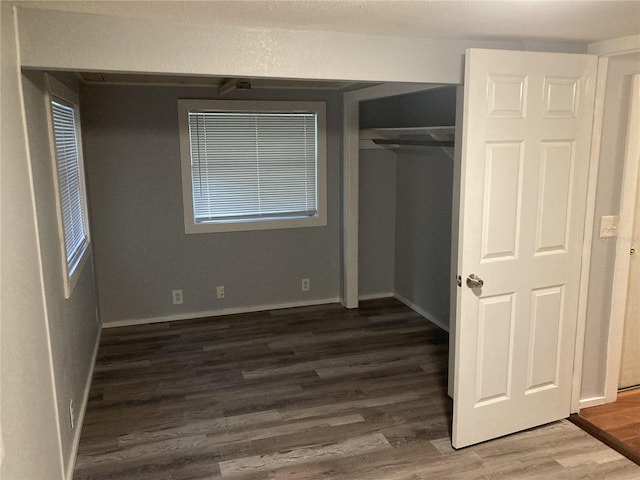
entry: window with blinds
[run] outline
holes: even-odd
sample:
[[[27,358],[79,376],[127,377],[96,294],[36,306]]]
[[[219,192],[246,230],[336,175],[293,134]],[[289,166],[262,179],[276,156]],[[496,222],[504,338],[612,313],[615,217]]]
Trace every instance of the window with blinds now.
[[[61,264],[65,298],[70,298],[90,254],[90,243],[87,205],[83,163],[78,94],[49,74],[44,74],[45,82],[47,87],[51,150],[53,181],[56,192],[58,224],[60,238]]]
[[[75,109],[53,98],[51,105],[57,176],[64,235],[65,256],[69,270],[73,270],[88,243],[88,232],[86,218],[87,214],[84,198],[82,175],[77,137],[77,130]]]
[[[180,139],[188,149],[188,193],[185,197],[185,203],[190,202],[190,208],[185,208],[187,234],[205,231],[227,231],[319,225],[318,218],[323,217],[324,197],[324,120],[324,108],[320,114],[316,109],[305,111],[299,104],[295,110],[274,109],[274,105],[264,102],[226,102],[202,101],[209,105],[234,108],[201,108],[192,101],[179,101],[188,104],[181,109],[186,129]],[[183,151],[183,174],[185,177],[185,156]]]

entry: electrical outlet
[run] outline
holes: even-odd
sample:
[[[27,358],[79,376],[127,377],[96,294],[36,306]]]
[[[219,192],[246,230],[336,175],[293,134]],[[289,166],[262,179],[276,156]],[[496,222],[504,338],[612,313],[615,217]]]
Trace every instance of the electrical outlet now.
[[[73,399],[71,399],[69,403],[69,408],[70,424],[72,429],[74,429],[74,422],[75,424],[74,415],[74,410]]]
[[[225,287],[223,286],[217,286],[216,290],[216,294],[218,299],[224,299],[225,297]]]
[[[301,291],[310,291],[310,279],[308,278],[303,278],[301,282]]]
[[[173,305],[183,304],[183,293],[182,289],[177,289],[172,291]]]
[[[602,216],[601,219],[600,238],[611,237],[616,237],[617,233],[619,218],[618,214],[611,216]]]

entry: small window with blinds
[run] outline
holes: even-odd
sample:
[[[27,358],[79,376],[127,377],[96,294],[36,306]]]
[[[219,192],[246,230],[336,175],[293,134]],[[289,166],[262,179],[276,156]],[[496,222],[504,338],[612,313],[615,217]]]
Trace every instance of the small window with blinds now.
[[[49,102],[51,123],[52,153],[55,170],[55,184],[57,195],[64,277],[65,297],[69,298],[88,253],[89,245],[89,234],[86,197],[81,146],[79,135],[80,130],[77,94],[53,78],[47,75],[47,82],[49,89]]]
[[[179,100],[185,220],[185,232],[198,233],[319,226],[326,225],[325,206],[326,202],[325,113],[324,102],[268,102]]]

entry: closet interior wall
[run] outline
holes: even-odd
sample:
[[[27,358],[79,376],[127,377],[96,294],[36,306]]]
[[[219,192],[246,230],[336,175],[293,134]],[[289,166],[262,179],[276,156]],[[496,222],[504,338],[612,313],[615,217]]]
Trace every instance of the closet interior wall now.
[[[361,299],[374,297],[395,296],[438,325],[448,330],[449,322],[453,165],[452,148],[401,146],[389,148],[361,148],[359,168],[359,294]],[[448,126],[454,127],[456,87],[444,87],[417,93],[362,102],[360,106],[360,129],[387,129]]]

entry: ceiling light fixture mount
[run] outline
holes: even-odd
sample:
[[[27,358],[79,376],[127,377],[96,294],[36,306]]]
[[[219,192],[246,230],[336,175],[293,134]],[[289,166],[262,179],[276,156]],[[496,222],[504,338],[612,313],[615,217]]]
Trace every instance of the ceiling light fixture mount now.
[[[249,90],[252,88],[251,81],[247,79],[229,79],[224,82],[219,86],[218,90],[218,94],[222,96],[227,94],[233,91],[240,90]]]

